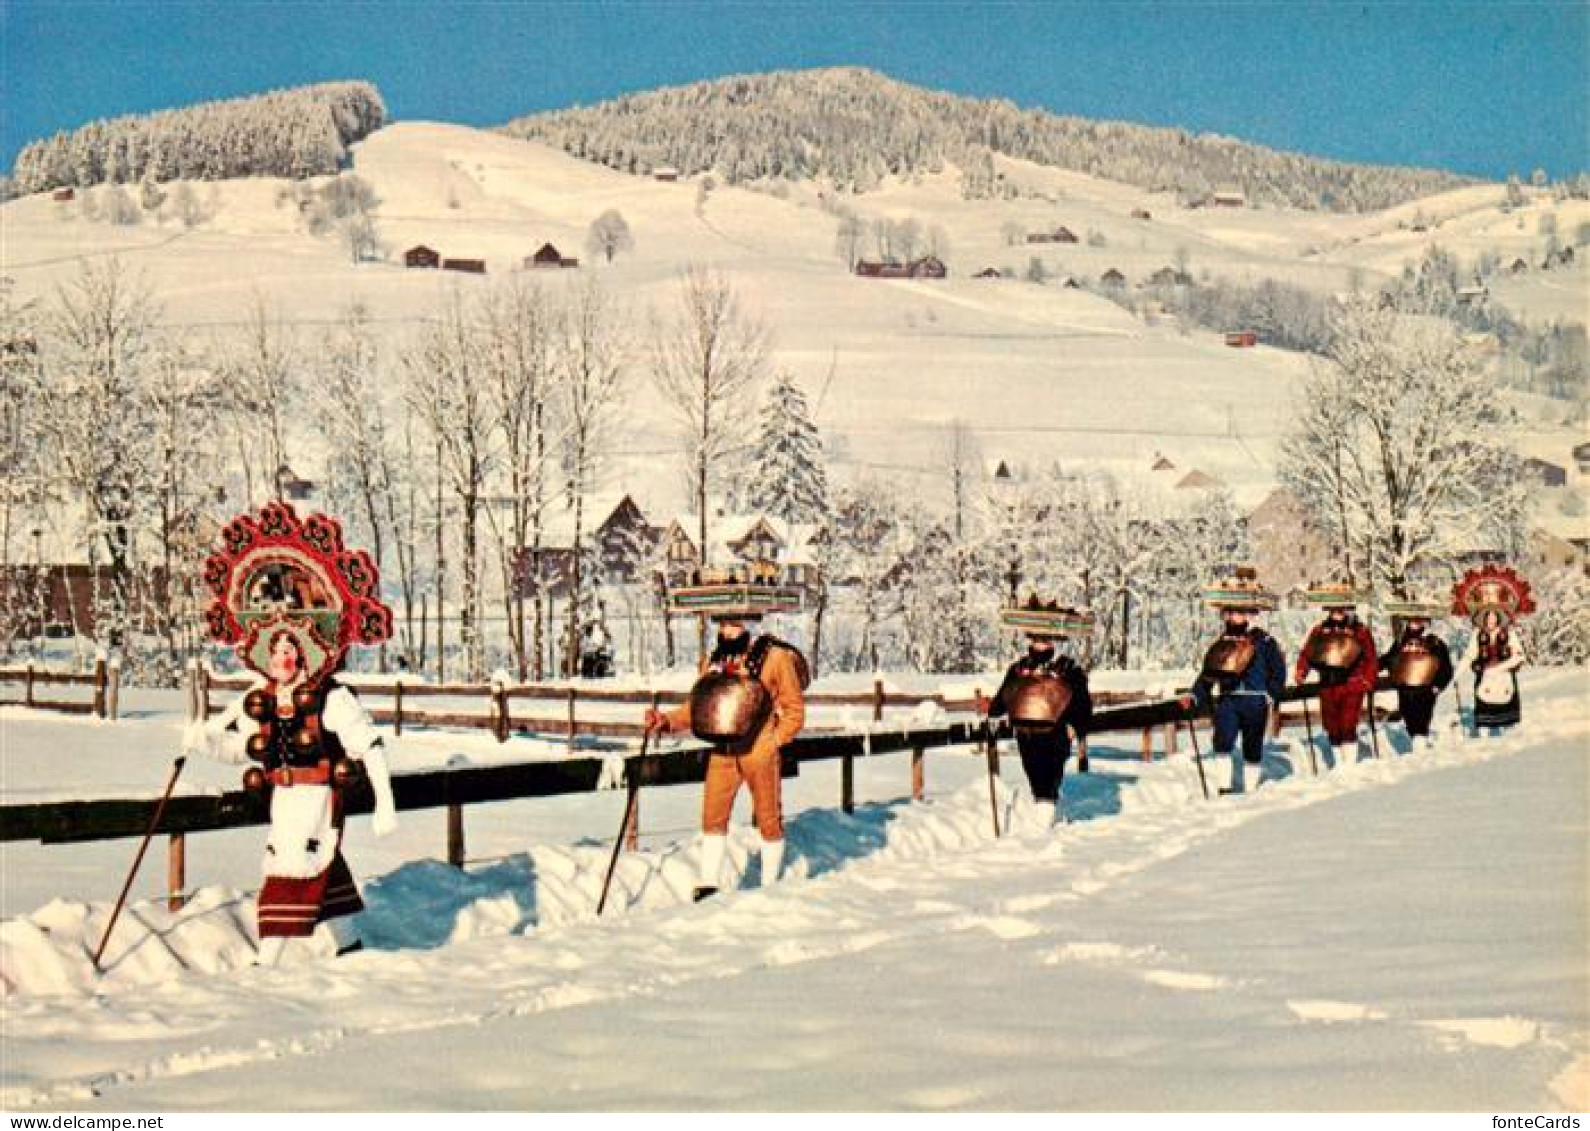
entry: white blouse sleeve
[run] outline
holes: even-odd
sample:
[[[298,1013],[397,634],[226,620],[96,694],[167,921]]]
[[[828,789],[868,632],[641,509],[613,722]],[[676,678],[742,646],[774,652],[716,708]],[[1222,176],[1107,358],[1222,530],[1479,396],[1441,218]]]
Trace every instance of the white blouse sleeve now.
[[[325,727],[337,736],[346,752],[352,757],[363,759],[382,739],[367,711],[348,688],[338,686],[327,696],[322,716]]]

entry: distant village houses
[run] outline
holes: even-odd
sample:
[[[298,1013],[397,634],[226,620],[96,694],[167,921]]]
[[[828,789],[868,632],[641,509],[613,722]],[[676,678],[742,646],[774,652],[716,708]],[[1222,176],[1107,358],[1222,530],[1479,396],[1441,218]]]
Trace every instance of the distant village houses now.
[[[522,262],[526,269],[576,268],[580,265],[578,259],[563,256],[555,246],[548,242]]]
[[[947,269],[943,262],[934,256],[927,256],[905,263],[891,260],[879,261],[862,260],[856,265],[855,274],[867,278],[902,279],[942,279],[947,277]]]
[[[428,268],[432,269],[441,267],[441,256],[436,250],[424,245],[417,245],[404,252],[404,263],[406,268]]]
[[[1068,227],[1060,226],[1051,231],[1030,232],[1026,236],[1026,243],[1031,244],[1075,244],[1079,242],[1078,238]]]

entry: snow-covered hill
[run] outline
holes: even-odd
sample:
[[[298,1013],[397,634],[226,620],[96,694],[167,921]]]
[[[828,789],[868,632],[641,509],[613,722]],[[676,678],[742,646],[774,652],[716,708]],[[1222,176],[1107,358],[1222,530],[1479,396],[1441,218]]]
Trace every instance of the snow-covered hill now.
[[[1087,460],[1130,472],[1164,452],[1183,470],[1202,469],[1254,502],[1273,478],[1274,451],[1304,359],[1269,348],[1228,350],[1216,333],[1139,320],[1106,299],[1058,285],[1065,274],[1094,279],[1114,267],[1134,290],[1151,272],[1181,260],[1195,277],[1289,280],[1328,294],[1386,277],[1436,242],[1469,259],[1485,249],[1536,256],[1541,215],[1567,236],[1590,217],[1590,203],[1539,198],[1504,219],[1499,186],[1466,188],[1419,204],[1433,225],[1421,234],[1407,230],[1415,206],[1350,218],[1281,210],[1181,209],[1164,196],[1078,174],[1001,159],[1044,196],[999,202],[962,200],[955,169],[846,200],[865,220],[914,218],[945,233],[950,277],[942,281],[872,281],[846,274],[835,250],[835,218],[810,184],[781,192],[658,182],[589,164],[542,145],[453,125],[400,122],[353,147],[354,172],[373,186],[386,261],[356,264],[335,236],[310,236],[286,182],[261,179],[195,185],[206,219],[190,230],[171,217],[127,227],[84,218],[82,202],[28,197],[0,207],[0,272],[13,281],[13,302],[49,296],[87,260],[114,255],[145,276],[171,324],[202,342],[243,324],[257,296],[296,328],[308,350],[347,305],[362,303],[392,340],[401,341],[457,287],[471,293],[494,285],[547,241],[584,261],[579,269],[534,273],[548,287],[565,287],[593,272],[619,297],[642,332],[650,315],[672,309],[676,276],[689,263],[721,268],[772,332],[774,362],[802,380],[837,454],[840,475],[918,475],[934,491],[943,426],[959,418],[981,436],[986,454],[1030,464]],[[643,349],[636,352],[629,414],[608,488],[639,487],[664,497],[645,500],[667,509],[675,477],[657,463],[679,445],[650,392]],[[618,209],[634,234],[634,249],[608,264],[594,262],[583,246],[592,219]],[[1515,280],[1521,299],[1563,309],[1587,294],[1584,267],[1557,270],[1537,285]],[[449,257],[485,259],[489,276],[403,269],[401,252],[421,242]],[[1009,246],[1004,232],[1013,225],[1022,232],[1071,227],[1078,244]],[[972,277],[990,265],[1023,273],[1034,255],[1046,263],[1050,284]]]

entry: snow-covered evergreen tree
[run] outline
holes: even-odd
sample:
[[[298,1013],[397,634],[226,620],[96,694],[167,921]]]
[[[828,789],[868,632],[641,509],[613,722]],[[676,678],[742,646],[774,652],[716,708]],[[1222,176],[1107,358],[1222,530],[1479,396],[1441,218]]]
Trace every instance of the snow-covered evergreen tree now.
[[[767,392],[759,414],[755,435],[741,474],[743,507],[776,517],[789,523],[814,524],[821,522],[826,511],[828,491],[823,445],[803,392],[788,372],[781,372]]]

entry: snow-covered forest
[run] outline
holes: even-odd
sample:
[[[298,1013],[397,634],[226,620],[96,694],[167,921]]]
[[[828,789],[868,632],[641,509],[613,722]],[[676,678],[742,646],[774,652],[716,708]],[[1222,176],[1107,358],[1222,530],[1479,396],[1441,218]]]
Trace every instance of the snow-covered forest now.
[[[252,97],[204,103],[182,108],[96,121],[27,145],[17,156],[10,189],[20,195],[69,186],[223,179],[252,176],[277,176],[297,179],[336,172],[346,164],[347,147],[383,126],[387,111],[377,88],[365,82],[337,82],[272,92]]]
[[[627,96],[594,106],[529,115],[507,124],[507,133],[556,144],[573,155],[639,174],[668,165],[686,174],[714,172],[732,183],[769,179],[826,178],[842,189],[865,193],[887,177],[941,172],[947,163],[961,167],[965,194],[974,199],[1019,191],[998,176],[991,157],[1000,154],[1201,200],[1217,190],[1238,187],[1252,203],[1349,212],[1382,208],[1470,182],[1444,171],[1349,164],[1266,148],[1228,138],[1126,123],[1096,121],[1019,108],[1008,101],[972,99],[914,87],[858,67],[730,77]]]

